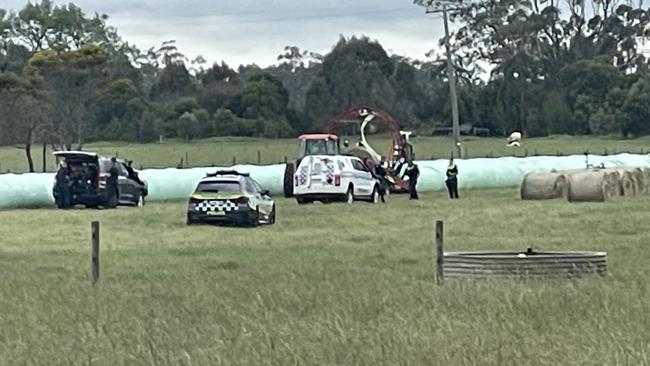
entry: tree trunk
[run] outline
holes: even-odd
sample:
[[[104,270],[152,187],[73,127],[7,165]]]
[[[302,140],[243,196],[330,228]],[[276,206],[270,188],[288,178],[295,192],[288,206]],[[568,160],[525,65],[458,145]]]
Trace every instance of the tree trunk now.
[[[34,170],[34,166],[33,159],[31,153],[31,148],[32,136],[33,130],[30,129],[28,132],[27,139],[25,147],[25,151],[28,163],[29,171],[31,173],[32,173],[36,170]]]
[[[46,161],[47,161],[46,157],[47,151],[47,145],[44,141],[43,143],[42,154],[42,172],[46,172],[47,170],[47,165]]]
[[[521,133],[525,136],[527,136],[526,132],[526,128],[525,101],[525,84],[521,86],[520,95],[520,123]]]

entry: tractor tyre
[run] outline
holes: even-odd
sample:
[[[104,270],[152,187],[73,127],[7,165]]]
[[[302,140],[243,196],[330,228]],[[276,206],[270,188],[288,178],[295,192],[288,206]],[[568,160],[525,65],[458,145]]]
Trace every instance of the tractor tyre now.
[[[290,198],[294,196],[293,188],[294,180],[295,167],[293,163],[290,162],[286,164],[283,183],[284,195],[286,198]]]

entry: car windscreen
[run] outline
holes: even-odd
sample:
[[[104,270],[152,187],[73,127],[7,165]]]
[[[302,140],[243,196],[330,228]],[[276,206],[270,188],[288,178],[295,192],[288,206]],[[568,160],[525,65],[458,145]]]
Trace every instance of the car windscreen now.
[[[210,182],[200,182],[196,190],[196,191],[202,193],[240,193],[241,191],[239,182],[233,181],[212,181]]]

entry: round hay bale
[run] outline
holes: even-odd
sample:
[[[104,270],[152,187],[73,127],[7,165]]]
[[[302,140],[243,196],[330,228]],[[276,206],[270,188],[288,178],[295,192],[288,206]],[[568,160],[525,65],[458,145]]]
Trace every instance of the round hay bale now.
[[[528,173],[523,180],[520,189],[521,199],[526,200],[542,200],[566,197],[567,185],[567,179],[564,174],[556,173]]]
[[[639,195],[640,194],[646,194],[646,177],[644,171],[640,168],[627,168],[634,182],[635,190],[635,194]]]
[[[615,168],[619,175],[619,187],[620,195],[625,196],[632,196],[637,194],[640,190],[639,184],[643,185],[642,179],[638,175],[638,171],[634,168]]]
[[[612,187],[613,178],[612,173],[604,170],[586,170],[569,174],[568,185],[568,200],[571,202],[603,202],[611,199],[615,194],[616,186]]]
[[[612,198],[620,195],[620,175],[617,171],[613,171],[605,170],[605,188],[607,191],[607,196]]]
[[[636,194],[643,194],[647,193],[646,188],[646,178],[645,174],[641,168],[632,168],[631,173],[635,181],[636,185]]]

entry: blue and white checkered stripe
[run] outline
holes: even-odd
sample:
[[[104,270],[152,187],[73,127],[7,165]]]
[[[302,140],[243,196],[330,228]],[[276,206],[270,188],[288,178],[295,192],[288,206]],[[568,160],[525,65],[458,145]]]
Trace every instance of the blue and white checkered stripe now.
[[[307,182],[307,173],[308,169],[306,165],[305,167],[304,164],[300,169],[298,177],[299,183],[299,185],[305,185]]]
[[[239,205],[233,202],[228,200],[224,201],[203,201],[199,203],[195,206],[195,210],[200,212],[217,211],[221,211],[230,212],[239,210]]]
[[[326,183],[327,181],[330,185],[331,184],[333,183],[334,175],[334,167],[332,163],[331,162],[327,164],[326,163],[327,170],[325,174],[326,176]]]

